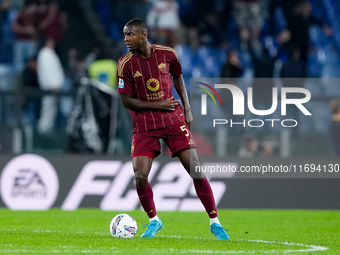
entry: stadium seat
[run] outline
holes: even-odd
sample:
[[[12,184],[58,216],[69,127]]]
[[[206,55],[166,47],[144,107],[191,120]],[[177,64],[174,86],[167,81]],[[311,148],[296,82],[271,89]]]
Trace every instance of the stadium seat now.
[[[111,8],[110,1],[101,0],[96,2],[96,11],[107,31],[110,31],[110,27],[111,15]]]
[[[110,38],[114,40],[116,42],[120,41],[120,39],[121,39],[123,35],[121,33],[117,22],[111,22],[110,27]]]
[[[205,74],[204,76],[213,78],[216,77],[220,77],[221,69],[221,68],[216,61],[212,56],[206,56],[201,63],[201,72]]]
[[[199,47],[198,47],[197,51],[199,59],[201,59],[201,60],[207,57],[207,56],[211,56],[211,49],[207,46],[201,46]]]
[[[323,48],[327,46],[327,45],[331,43],[331,38],[328,38],[324,33],[321,27],[314,25],[310,27],[309,31],[311,43],[318,48]]]
[[[182,66],[183,75],[190,75],[192,71],[193,67],[192,52],[191,48],[187,46],[183,45],[176,45],[175,49]]]
[[[195,67],[192,69],[191,76],[193,78],[200,78],[205,77],[203,73],[202,75],[201,69],[197,67]]]
[[[315,51],[310,52],[308,58],[307,69],[307,73],[308,77],[314,78],[318,78],[321,77],[322,67],[322,63],[320,63],[320,59],[322,59],[322,51],[323,50],[319,51],[319,54]]]
[[[224,63],[226,62],[227,56],[227,50],[224,48],[215,48],[213,52],[213,56],[218,66],[223,67]]]

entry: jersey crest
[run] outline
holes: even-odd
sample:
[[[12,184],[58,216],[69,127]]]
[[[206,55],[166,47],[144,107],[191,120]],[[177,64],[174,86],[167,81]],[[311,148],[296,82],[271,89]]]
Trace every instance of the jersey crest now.
[[[166,73],[166,64],[164,63],[162,63],[158,65],[159,70],[163,73]]]

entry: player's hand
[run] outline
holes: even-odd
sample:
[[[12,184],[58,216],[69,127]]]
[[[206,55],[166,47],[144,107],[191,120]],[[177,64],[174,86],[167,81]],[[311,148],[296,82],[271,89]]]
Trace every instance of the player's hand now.
[[[160,101],[157,102],[158,104],[159,109],[162,110],[170,111],[174,111],[176,106],[178,105],[180,100],[169,99],[170,98]]]

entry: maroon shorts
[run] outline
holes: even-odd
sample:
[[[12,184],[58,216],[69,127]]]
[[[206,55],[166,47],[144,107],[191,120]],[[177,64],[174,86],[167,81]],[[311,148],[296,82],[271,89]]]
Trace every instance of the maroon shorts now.
[[[154,157],[160,156],[161,150],[161,146],[159,140],[162,139],[169,148],[171,152],[171,156],[173,157],[177,156],[179,152],[183,150],[197,147],[191,135],[187,125],[183,124],[182,126],[176,125],[172,125],[164,128],[151,131],[147,132],[134,133],[132,139],[131,154],[132,158],[141,154],[148,152],[153,152],[155,153]]]

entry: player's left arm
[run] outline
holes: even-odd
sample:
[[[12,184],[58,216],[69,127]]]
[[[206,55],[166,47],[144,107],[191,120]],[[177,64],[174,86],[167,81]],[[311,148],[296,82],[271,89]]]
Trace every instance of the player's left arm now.
[[[184,81],[182,75],[178,75],[180,76],[174,76],[173,78],[174,86],[182,102],[184,109],[185,121],[189,128],[193,122],[193,118],[187,92]]]

